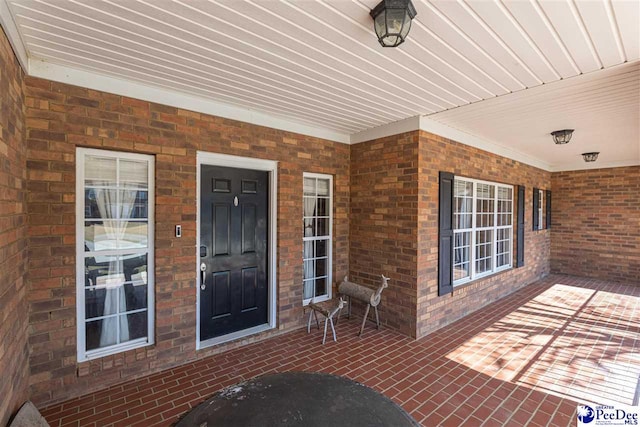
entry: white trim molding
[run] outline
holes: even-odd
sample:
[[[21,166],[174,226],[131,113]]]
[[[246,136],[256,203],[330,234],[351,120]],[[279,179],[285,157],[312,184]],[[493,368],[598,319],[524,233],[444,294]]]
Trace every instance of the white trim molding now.
[[[196,350],[202,349],[238,339],[276,328],[277,300],[277,190],[277,174],[278,162],[274,161],[198,151],[197,156],[197,191],[196,260],[195,271],[197,279],[196,294]],[[265,171],[269,173],[269,214],[268,277],[268,304],[267,323],[203,341],[200,340],[200,287],[199,251],[200,243],[200,226],[201,220],[200,215],[201,199],[200,195],[201,177],[201,165],[211,165]]]
[[[351,144],[355,144],[381,138],[400,134],[406,132],[414,131],[420,129],[421,116],[414,116],[406,119],[362,131],[351,135],[350,142]]]
[[[251,110],[233,106],[202,97],[188,95],[180,92],[123,79],[77,69],[40,60],[31,59],[28,72],[32,76],[91,89],[179,108],[275,129],[306,135],[342,143],[350,143],[350,135],[326,129],[319,128],[299,123]]]

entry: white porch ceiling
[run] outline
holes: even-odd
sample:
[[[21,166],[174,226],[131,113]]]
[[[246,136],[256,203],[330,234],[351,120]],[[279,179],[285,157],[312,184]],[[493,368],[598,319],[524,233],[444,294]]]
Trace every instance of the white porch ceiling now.
[[[399,122],[417,116],[450,130],[461,142],[478,145],[549,170],[587,168],[578,155],[586,150],[603,152],[595,167],[640,164],[640,1],[634,0],[413,0],[418,13],[406,43],[395,49],[385,49],[377,45],[369,12],[379,0],[174,0],[0,0],[0,20],[29,74],[276,127],[347,142],[358,142],[363,135],[383,134]],[[577,129],[573,141],[565,147],[554,147],[548,132],[569,127]]]

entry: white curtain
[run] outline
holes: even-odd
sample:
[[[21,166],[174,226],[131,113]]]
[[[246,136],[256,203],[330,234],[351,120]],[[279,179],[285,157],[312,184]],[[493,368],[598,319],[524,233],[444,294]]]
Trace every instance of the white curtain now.
[[[103,249],[118,249],[118,242],[122,241],[126,232],[125,226],[127,222],[116,219],[129,219],[133,211],[137,192],[129,190],[115,190],[99,189],[95,191],[99,213],[103,222],[105,237],[110,246]],[[126,311],[126,299],[123,286],[125,279],[122,258],[110,258],[108,275],[98,276],[96,285],[105,289],[104,315],[114,314]],[[100,347],[111,345],[129,340],[129,329],[127,316],[117,316],[103,319],[100,340]],[[120,324],[120,338],[118,341],[118,329],[117,324],[118,320]],[[118,193],[120,200],[120,207],[117,198]],[[119,216],[116,210],[120,209]]]
[[[304,237],[314,237],[314,226],[315,218],[313,218],[315,214],[316,201],[316,197],[304,197],[304,217],[310,217],[310,224],[307,224],[307,220],[305,220],[304,229]],[[312,261],[308,262],[304,262],[304,278],[310,278],[315,277],[315,263]],[[304,283],[304,298],[306,299],[314,297],[314,281],[308,281]],[[314,241],[305,241],[304,244],[305,254],[309,254],[313,255],[313,251]]]

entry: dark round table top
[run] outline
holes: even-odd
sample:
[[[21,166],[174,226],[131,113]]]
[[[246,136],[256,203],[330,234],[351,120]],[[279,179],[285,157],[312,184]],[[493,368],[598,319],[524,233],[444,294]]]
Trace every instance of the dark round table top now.
[[[419,425],[402,408],[383,395],[361,384],[346,378],[322,373],[296,372],[289,372],[262,376],[227,388],[193,409],[183,418],[176,423],[176,427],[251,426],[261,427],[268,426],[389,426],[398,427]]]

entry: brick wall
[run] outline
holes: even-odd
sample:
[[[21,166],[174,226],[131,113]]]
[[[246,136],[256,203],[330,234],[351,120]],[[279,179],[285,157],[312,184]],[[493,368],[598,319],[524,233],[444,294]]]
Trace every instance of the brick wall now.
[[[380,284],[380,273],[390,278],[389,286],[382,294],[382,302],[379,308],[383,323],[412,337],[416,337],[416,323],[417,225],[418,211],[417,201],[418,189],[418,140],[416,131],[357,144],[351,147],[351,209],[350,232],[350,280],[375,288]]]
[[[383,294],[380,310],[383,323],[414,337],[422,337],[550,273],[550,230],[532,231],[532,188],[551,189],[551,173],[422,131],[416,131],[357,144],[351,147],[351,174],[350,277],[373,288],[378,284],[378,275],[382,273],[390,277],[390,286]],[[525,266],[508,270],[457,288],[453,294],[437,297],[438,257],[438,176],[440,171],[451,172],[458,176],[526,186],[525,215]]]
[[[348,272],[349,146],[306,136],[271,129],[40,79],[28,78],[26,92],[28,130],[29,248],[31,379],[32,399],[41,405],[64,399],[115,383],[283,332],[303,325],[302,306],[302,195],[303,171],[334,174],[334,278],[342,277]],[[155,156],[156,216],[155,240],[156,272],[156,345],[78,364],[76,360],[75,278],[75,147],[90,147],[151,154]],[[278,171],[278,257],[277,262],[278,310],[278,330],[206,350],[195,352],[196,302],[196,157],[197,150],[280,161]],[[174,226],[179,223],[183,225],[183,238],[174,238]]]
[[[419,207],[418,276],[417,336],[422,337],[536,280],[550,274],[550,230],[532,231],[533,188],[551,189],[551,174],[540,169],[420,130],[420,172]],[[438,171],[450,172],[458,176],[526,187],[525,196],[525,263],[523,267],[510,269],[456,288],[452,294],[437,296],[438,258],[438,194],[439,188]],[[517,191],[514,188],[514,224],[517,219],[515,211]],[[513,260],[515,264],[515,246]],[[514,227],[514,244],[516,232]]]
[[[0,425],[5,425],[10,417],[28,397],[28,355],[27,332],[28,323],[25,272],[27,256],[26,196],[26,150],[24,140],[24,74],[1,27],[0,29],[0,397]]]
[[[552,229],[551,266],[553,272],[640,284],[640,166],[552,173],[553,203],[552,201]]]

